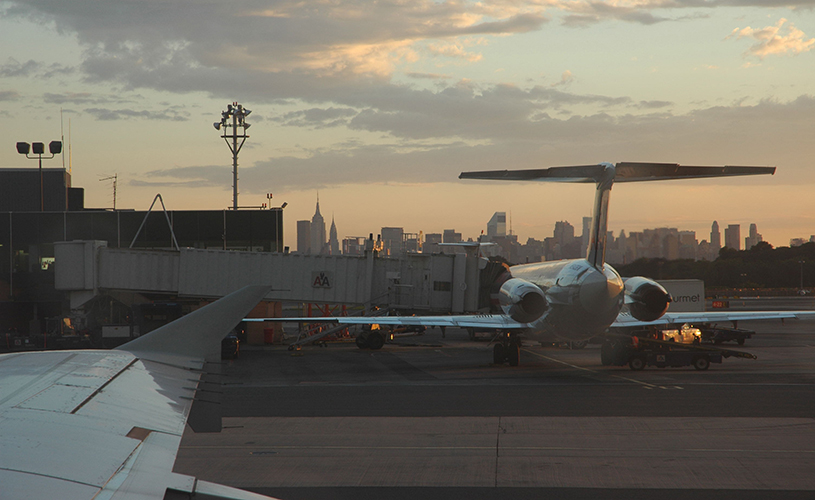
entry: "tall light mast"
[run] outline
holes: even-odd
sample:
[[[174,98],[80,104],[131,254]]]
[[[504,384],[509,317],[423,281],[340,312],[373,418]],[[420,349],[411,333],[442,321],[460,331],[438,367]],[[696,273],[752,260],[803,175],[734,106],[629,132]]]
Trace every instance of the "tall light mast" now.
[[[216,130],[223,130],[222,136],[233,154],[233,210],[238,210],[238,154],[248,136],[245,131],[250,127],[250,124],[245,122],[245,118],[252,112],[236,102],[228,104],[226,111],[222,111],[222,120],[213,124]],[[227,131],[231,127],[231,133]],[[239,133],[238,127],[242,129]]]

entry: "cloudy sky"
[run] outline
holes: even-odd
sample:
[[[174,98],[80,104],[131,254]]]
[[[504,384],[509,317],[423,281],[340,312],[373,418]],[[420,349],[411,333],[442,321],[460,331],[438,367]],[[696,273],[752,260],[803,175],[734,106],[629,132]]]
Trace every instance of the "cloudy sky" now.
[[[407,232],[440,232],[448,227],[476,237],[495,211],[507,211],[520,240],[550,236],[556,220],[570,220],[579,229],[581,217],[589,215],[593,188],[588,185],[493,183],[457,180],[461,170],[516,169],[616,161],[653,161],[703,165],[775,165],[776,176],[757,179],[620,184],[614,188],[609,226],[616,231],[665,226],[696,230],[698,239],[707,239],[712,219],[721,225],[757,223],[764,238],[778,247],[815,233],[815,169],[810,164],[815,152],[815,0],[507,0],[492,2],[445,1],[135,0],[0,0],[0,131],[5,144],[0,150],[0,167],[36,167],[15,152],[14,141],[53,141],[70,130],[74,185],[86,189],[86,207],[112,207],[112,183],[99,179],[118,174],[118,208],[146,209],[159,192],[170,209],[221,209],[232,205],[231,153],[212,125],[233,100],[252,110],[250,136],[240,155],[240,205],[260,205],[272,191],[274,204],[286,203],[287,244],[295,246],[295,220],[311,217],[318,191],[324,217],[335,217],[341,237],[366,235],[384,226],[403,226]]]

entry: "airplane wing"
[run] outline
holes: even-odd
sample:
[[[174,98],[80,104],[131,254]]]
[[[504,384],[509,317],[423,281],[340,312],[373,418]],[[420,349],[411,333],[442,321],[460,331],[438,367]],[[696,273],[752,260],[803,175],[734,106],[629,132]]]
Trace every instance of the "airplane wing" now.
[[[164,499],[168,491],[214,499],[263,499],[267,497],[173,473],[172,468],[193,401],[205,398],[197,391],[204,375],[202,369],[209,354],[219,354],[221,339],[268,293],[269,287],[251,286],[240,290],[114,350],[58,351],[15,353],[0,355],[0,499],[58,498],[67,499]]]
[[[532,327],[527,323],[519,323],[504,315],[485,314],[481,315],[424,316],[388,316],[366,317],[305,317],[283,318],[244,318],[244,321],[251,322],[263,321],[276,322],[318,323],[322,322],[354,325],[352,324],[368,325],[373,324],[393,326],[427,326],[495,329],[524,329]]]
[[[640,321],[626,312],[621,312],[610,328],[644,326],[671,324],[700,323],[711,323],[731,321],[742,321],[772,319],[815,319],[815,311],[735,311],[729,312],[719,311],[711,312],[668,312],[655,321]]]

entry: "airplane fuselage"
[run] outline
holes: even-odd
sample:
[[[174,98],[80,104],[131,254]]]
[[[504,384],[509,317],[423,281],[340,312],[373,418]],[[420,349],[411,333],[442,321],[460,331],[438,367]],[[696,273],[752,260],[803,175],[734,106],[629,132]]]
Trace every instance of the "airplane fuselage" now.
[[[612,266],[605,264],[601,270],[593,266],[585,259],[574,259],[519,265],[509,268],[513,278],[520,278],[536,285],[543,290],[549,307],[544,315],[532,323],[533,328],[526,333],[536,337],[547,338],[555,337],[564,340],[584,340],[601,333],[615,320],[624,302],[624,284],[620,276]]]

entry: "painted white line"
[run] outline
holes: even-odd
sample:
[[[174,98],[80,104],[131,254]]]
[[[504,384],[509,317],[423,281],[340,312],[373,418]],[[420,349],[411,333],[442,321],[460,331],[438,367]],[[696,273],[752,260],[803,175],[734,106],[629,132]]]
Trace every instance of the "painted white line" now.
[[[270,444],[266,446],[256,446],[256,451],[247,446],[233,445],[222,445],[181,446],[180,449],[192,450],[197,449],[246,449],[251,453],[259,454],[276,450],[411,450],[471,450],[494,451],[496,446],[363,446],[341,445],[278,445]],[[729,453],[743,453],[794,454],[811,455],[815,454],[815,450],[807,449],[738,449],[716,448],[712,449],[696,448],[678,448],[671,451],[680,452]],[[594,447],[542,446],[522,446],[500,445],[499,450],[550,451],[577,451],[610,452],[620,451],[620,448]],[[649,451],[662,451],[657,449]],[[641,450],[648,450],[646,447]]]
[[[528,353],[540,357],[544,359],[562,364],[578,370],[589,372],[594,374],[618,378],[623,380],[641,385],[647,389],[656,389],[654,388],[668,389],[667,387],[659,386],[638,380],[618,375],[616,375],[591,369],[574,365],[567,362],[531,351],[527,349],[522,349]]]

